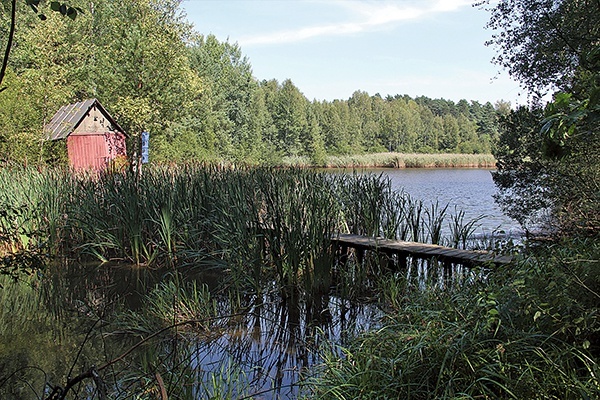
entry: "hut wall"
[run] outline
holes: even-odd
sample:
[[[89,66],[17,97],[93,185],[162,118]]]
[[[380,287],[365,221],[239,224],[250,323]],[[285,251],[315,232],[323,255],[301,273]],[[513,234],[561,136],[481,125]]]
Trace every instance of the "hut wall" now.
[[[78,134],[73,134],[67,137],[67,146],[69,158],[72,167],[77,170],[88,169],[93,169],[98,171],[106,169],[108,162],[118,156],[126,154],[125,147],[125,138],[123,134],[110,132],[98,132],[100,133]]]

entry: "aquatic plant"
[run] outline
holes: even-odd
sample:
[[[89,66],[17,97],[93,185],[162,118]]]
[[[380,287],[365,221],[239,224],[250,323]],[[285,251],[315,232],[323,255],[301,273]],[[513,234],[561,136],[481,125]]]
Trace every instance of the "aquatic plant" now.
[[[436,243],[442,242],[441,229],[447,217],[447,206],[436,204],[429,206],[405,193],[393,190],[390,181],[381,175],[357,173],[337,174],[300,169],[248,168],[225,168],[214,165],[184,165],[147,167],[141,177],[126,171],[93,175],[73,174],[66,170],[9,168],[1,171],[0,180],[7,183],[7,190],[1,190],[0,195],[8,201],[27,204],[28,215],[20,217],[20,223],[47,234],[53,252],[83,259],[90,256],[101,261],[123,261],[150,267],[221,268],[229,283],[240,290],[260,292],[266,283],[275,281],[284,296],[289,298],[312,297],[316,299],[328,292],[335,278],[345,274],[347,283],[366,284],[368,276],[378,273],[385,260],[369,256],[366,260],[358,253],[352,272],[339,274],[336,270],[336,250],[329,240],[339,232]],[[454,237],[446,240],[456,246],[465,245],[475,223],[464,221],[460,214],[453,219]],[[346,292],[364,292],[357,287]]]
[[[326,399],[377,398],[435,399],[468,398],[596,398],[600,393],[598,354],[598,286],[600,282],[597,266],[598,242],[575,239],[541,248],[539,253],[534,248],[509,270],[495,270],[483,275],[474,275],[458,287],[442,290],[412,290],[403,283],[404,277],[390,277],[381,281],[382,299],[388,305],[383,327],[365,334],[346,346],[331,346],[307,387],[307,396]]]

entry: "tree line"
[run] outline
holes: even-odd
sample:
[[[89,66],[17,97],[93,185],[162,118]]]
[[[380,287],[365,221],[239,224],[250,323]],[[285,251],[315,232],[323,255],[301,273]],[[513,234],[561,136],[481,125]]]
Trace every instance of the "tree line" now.
[[[510,105],[502,100],[494,104],[463,100],[456,103],[449,100],[401,95],[383,97],[358,90],[347,100],[310,101],[292,81],[259,80],[253,76],[251,64],[238,45],[196,32],[181,9],[181,0],[134,0],[123,2],[108,0],[79,1],[76,19],[63,18],[60,13],[46,12],[43,20],[29,9],[26,1],[19,2],[12,49],[0,97],[0,159],[7,161],[47,162],[60,160],[61,151],[43,140],[43,127],[61,106],[88,98],[98,98],[130,136],[132,144],[143,130],[151,132],[151,159],[164,162],[228,160],[254,163],[275,162],[286,156],[305,156],[318,163],[326,156],[375,152],[474,153],[490,153],[499,135],[499,117],[510,112]],[[3,1],[0,17],[1,42],[6,39],[10,23],[10,11]],[[51,5],[41,2],[39,12]]]

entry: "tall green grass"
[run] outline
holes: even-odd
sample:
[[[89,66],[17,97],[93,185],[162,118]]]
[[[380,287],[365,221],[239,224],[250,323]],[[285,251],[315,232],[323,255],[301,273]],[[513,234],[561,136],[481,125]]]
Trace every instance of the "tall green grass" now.
[[[450,290],[411,290],[402,275],[386,277],[381,283],[383,305],[388,310],[382,328],[366,333],[345,347],[332,346],[325,354],[324,362],[315,369],[311,384],[307,386],[307,396],[325,399],[382,398],[427,399],[484,398],[522,399],[543,398],[567,399],[599,398],[600,386],[598,357],[600,353],[598,307],[600,280],[598,269],[598,241],[573,239],[566,242],[529,249],[528,254],[508,270],[499,270],[477,276]]]
[[[149,267],[196,268],[222,266],[231,284],[239,288],[260,291],[266,282],[275,280],[285,298],[297,299],[303,296],[318,296],[327,293],[332,283],[337,249],[332,248],[330,238],[341,232],[442,244],[464,245],[472,223],[447,214],[447,206],[414,200],[408,194],[392,190],[390,180],[375,174],[335,174],[299,169],[243,168],[236,169],[213,166],[182,165],[184,166],[147,168],[141,176],[126,172],[95,175],[83,175],[60,169],[6,168],[0,171],[0,204],[24,205],[26,211],[13,223],[41,232],[53,254],[85,259],[91,257],[100,261],[121,261]],[[442,238],[441,229],[444,224],[454,224],[458,238]],[[16,237],[10,245],[22,248],[32,245],[23,237]],[[369,267],[360,262],[356,268]],[[364,276],[368,271],[356,271]]]

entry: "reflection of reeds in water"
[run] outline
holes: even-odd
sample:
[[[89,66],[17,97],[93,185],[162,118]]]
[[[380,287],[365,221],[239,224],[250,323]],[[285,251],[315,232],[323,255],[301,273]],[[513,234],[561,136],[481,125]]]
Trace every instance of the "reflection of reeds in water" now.
[[[465,247],[477,221],[464,221],[464,212],[450,216],[451,238],[443,238],[441,233],[448,216],[446,206],[434,203],[429,206],[405,193],[392,190],[390,180],[374,174],[332,174],[307,170],[258,168],[232,170],[209,166],[189,166],[148,168],[141,177],[127,173],[105,174],[97,176],[73,175],[63,170],[5,169],[0,172],[0,181],[6,184],[0,194],[0,199],[29,205],[27,215],[20,216],[20,223],[45,233],[54,252],[80,257],[90,255],[102,261],[125,260],[138,265],[196,268],[220,265],[229,283],[239,290],[262,291],[266,283],[275,281],[283,296],[292,300],[325,295],[340,272],[335,270],[335,252],[329,240],[338,232],[344,232]],[[364,285],[364,277],[379,270],[361,261],[354,265],[353,279],[344,280],[346,284]],[[361,287],[347,288],[346,293],[361,292]]]

